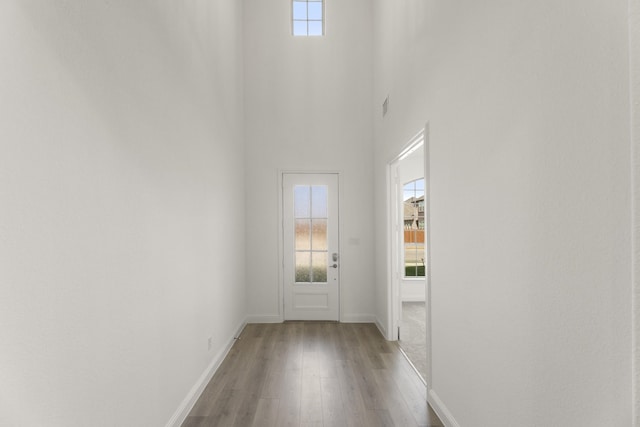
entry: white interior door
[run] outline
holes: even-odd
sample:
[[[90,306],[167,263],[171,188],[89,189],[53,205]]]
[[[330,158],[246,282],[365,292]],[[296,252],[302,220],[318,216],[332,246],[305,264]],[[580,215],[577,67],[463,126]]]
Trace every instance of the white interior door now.
[[[339,320],[339,237],[338,174],[296,174],[284,173],[283,178],[283,226],[284,320]]]

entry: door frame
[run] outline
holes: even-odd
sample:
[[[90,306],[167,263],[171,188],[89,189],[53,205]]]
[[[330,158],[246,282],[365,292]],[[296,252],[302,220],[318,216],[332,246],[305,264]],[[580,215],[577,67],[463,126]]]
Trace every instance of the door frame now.
[[[340,206],[344,206],[343,201],[343,173],[338,170],[311,170],[289,169],[277,169],[278,198],[278,280],[279,284],[278,289],[278,314],[281,322],[285,322],[285,301],[286,283],[284,271],[285,258],[284,253],[284,196],[283,192],[284,188],[284,174],[332,174],[337,175],[338,181],[338,247],[340,259],[340,267],[337,272],[338,276],[338,323],[342,320],[343,316],[342,309],[342,267],[344,263],[343,247],[341,235],[341,230],[343,230],[343,217]]]
[[[432,341],[431,308],[431,220],[430,207],[431,203],[430,190],[431,186],[430,177],[429,122],[424,128],[406,143],[400,153],[387,164],[387,266],[387,311],[389,315],[387,319],[387,340],[396,341],[402,302],[401,295],[401,280],[398,261],[399,253],[401,249],[399,243],[399,225],[398,218],[400,214],[397,204],[400,183],[395,179],[399,162],[422,145],[424,154],[425,206],[425,255],[426,261],[425,290],[427,361],[426,383],[430,388],[432,376]]]
[[[640,190],[640,140],[640,37],[640,2],[629,0],[629,64],[630,86],[630,122],[632,191],[632,238],[631,242],[632,248],[632,262],[631,269],[633,297],[632,302],[632,317],[631,321],[632,339],[632,375],[634,379],[632,394],[633,398],[632,413],[634,427],[640,427],[640,249]]]

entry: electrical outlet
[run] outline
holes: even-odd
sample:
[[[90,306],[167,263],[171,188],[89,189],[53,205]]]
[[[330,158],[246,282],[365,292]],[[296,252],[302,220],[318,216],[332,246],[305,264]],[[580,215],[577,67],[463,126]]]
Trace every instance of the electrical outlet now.
[[[213,340],[211,336],[209,337],[208,338],[208,350],[211,351],[213,344]]]

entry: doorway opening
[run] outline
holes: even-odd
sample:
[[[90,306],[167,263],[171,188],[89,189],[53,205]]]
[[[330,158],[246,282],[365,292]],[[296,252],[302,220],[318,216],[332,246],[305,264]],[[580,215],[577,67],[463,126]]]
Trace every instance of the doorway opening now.
[[[390,276],[389,285],[390,307],[390,339],[397,340],[400,347],[425,382],[428,383],[430,378],[430,342],[429,311],[430,305],[428,280],[429,272],[428,223],[428,179],[427,160],[428,148],[425,129],[409,141],[405,148],[388,166],[389,195],[388,200],[390,240],[389,251],[389,266]]]

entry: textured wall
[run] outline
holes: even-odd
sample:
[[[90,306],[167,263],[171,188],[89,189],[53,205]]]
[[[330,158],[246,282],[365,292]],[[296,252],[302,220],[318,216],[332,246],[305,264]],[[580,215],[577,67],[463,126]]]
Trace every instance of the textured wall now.
[[[426,122],[430,123],[433,356],[432,398],[461,426],[625,426],[631,424],[631,240],[631,191],[629,121],[628,1],[505,2],[499,1],[413,1],[399,2],[375,1],[374,28],[374,103],[378,109],[387,95],[391,96],[387,117],[375,116],[375,196],[384,195],[384,166]],[[377,231],[377,308],[380,319],[387,319],[385,231]],[[385,213],[384,197],[376,197],[375,212]],[[386,217],[378,215],[375,230],[384,230]]]
[[[241,7],[234,1],[48,1],[10,0],[0,3],[0,273],[0,426],[165,426],[216,354],[222,350],[245,316],[243,275],[244,231],[242,100]],[[213,348],[208,350],[207,337],[213,337]]]

